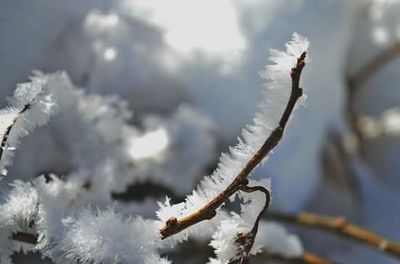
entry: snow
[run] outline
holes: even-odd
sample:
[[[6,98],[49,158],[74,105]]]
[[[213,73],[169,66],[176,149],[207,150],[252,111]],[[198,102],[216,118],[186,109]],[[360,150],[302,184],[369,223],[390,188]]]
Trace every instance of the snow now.
[[[253,173],[252,179],[271,178],[273,194],[272,208],[294,212],[307,209],[314,210],[325,203],[315,194],[324,193],[321,153],[332,129],[346,137],[349,130],[343,115],[346,96],[345,74],[354,73],[372,57],[399,41],[399,0],[327,0],[295,1],[285,0],[181,1],[92,0],[66,1],[54,0],[32,1],[15,0],[11,2],[0,1],[0,100],[3,108],[0,112],[0,136],[4,137],[7,127],[16,121],[0,164],[2,174],[8,174],[0,183],[1,206],[5,213],[0,219],[1,263],[11,263],[10,254],[21,249],[51,255],[51,237],[63,237],[65,232],[83,230],[78,219],[92,219],[94,224],[92,231],[99,234],[107,230],[97,222],[96,211],[126,228],[142,217],[156,219],[157,200],[167,194],[143,189],[148,196],[144,200],[114,201],[113,194],[129,191],[128,186],[150,182],[173,195],[169,205],[180,201],[216,166],[218,154],[228,149],[257,110],[256,104],[263,96],[259,88],[263,81],[257,78],[257,71],[265,65],[265,48],[280,48],[293,32],[300,32],[310,39],[312,63],[307,64],[302,80],[302,86],[307,92],[307,107],[298,109],[283,138],[266,165],[258,167]],[[367,138],[361,145],[365,155],[352,163],[364,169],[357,173],[358,190],[350,194],[364,197],[353,209],[358,223],[398,241],[400,236],[394,227],[398,221],[398,155],[399,60],[393,60],[367,82],[356,94],[355,108],[361,115]],[[370,250],[347,245],[338,249],[327,242],[320,243],[315,236],[304,237],[304,247],[340,262],[364,263],[370,261],[387,264],[394,261]],[[302,251],[278,226],[261,243],[267,248],[284,249],[280,254]],[[222,221],[230,219],[231,213],[220,210],[216,218],[193,227],[191,238],[208,242]],[[9,240],[10,232],[21,229],[42,234],[38,247]],[[157,140],[142,148],[151,152],[142,159],[136,159],[128,153],[144,153],[131,148],[133,143],[155,133]],[[249,156],[238,153],[224,155],[222,169],[230,175],[238,170],[234,163]],[[272,106],[268,115],[273,119],[263,120],[273,127],[280,107]],[[339,208],[344,194],[329,201],[328,213],[334,213],[331,208]],[[163,219],[187,209],[168,205]],[[38,98],[32,108],[19,117],[23,104],[34,98]],[[200,194],[188,202],[198,207],[208,201]],[[161,251],[184,238],[185,234],[181,237],[162,242]],[[284,243],[269,243],[274,234],[282,234]],[[254,212],[242,215],[245,223],[252,224]],[[251,201],[262,202],[262,195],[252,194]],[[155,261],[166,262],[155,248]],[[344,193],[343,189],[329,189],[329,194]],[[23,83],[16,94],[12,93],[17,83]],[[286,97],[277,90],[277,96],[284,102]],[[26,226],[33,218],[37,224],[32,227]],[[292,63],[283,56],[280,63]],[[32,73],[35,69],[52,74]],[[36,209],[33,205],[38,200],[43,201]],[[77,241],[69,240],[69,246],[76,245]],[[223,189],[230,178],[219,187]],[[127,255],[122,249],[118,255]],[[107,247],[107,243],[94,246]]]

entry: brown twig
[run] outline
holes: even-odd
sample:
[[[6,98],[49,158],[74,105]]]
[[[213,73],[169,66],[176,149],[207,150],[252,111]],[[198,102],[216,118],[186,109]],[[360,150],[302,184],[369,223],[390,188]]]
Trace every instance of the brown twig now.
[[[252,157],[227,188],[197,211],[181,219],[177,219],[176,217],[172,217],[167,221],[165,226],[160,229],[160,232],[163,239],[178,233],[189,227],[202,221],[212,219],[216,214],[216,209],[220,207],[227,199],[239,190],[243,183],[251,172],[263,159],[279,142],[282,138],[285,127],[298,99],[303,95],[302,90],[299,86],[301,73],[305,65],[306,52],[304,52],[298,59],[295,67],[291,70],[290,74],[292,81],[292,85],[290,97],[284,112],[281,117],[279,124],[272,132],[261,147]]]
[[[264,215],[264,218],[271,220],[313,228],[323,230],[352,240],[369,246],[393,257],[400,259],[400,244],[386,238],[368,230],[348,222],[342,217],[329,217],[303,212],[295,215],[283,213],[271,212]]]
[[[12,235],[11,239],[17,241],[26,243],[34,245],[36,245],[38,240],[38,236],[35,234],[23,232],[17,232],[13,234]]]
[[[236,259],[230,261],[229,264],[244,264],[249,262],[250,252],[254,244],[255,238],[257,234],[260,220],[262,215],[267,209],[270,203],[271,198],[270,193],[267,189],[261,186],[257,186],[251,187],[244,184],[239,190],[248,193],[250,193],[258,191],[262,192],[265,196],[265,202],[256,219],[252,229],[247,233],[239,233],[236,242],[239,246],[241,252],[238,252],[238,255]]]
[[[262,192],[265,196],[265,203],[263,207],[260,211],[257,217],[253,227],[251,231],[249,232],[251,233],[255,236],[258,230],[259,222],[261,218],[263,213],[268,209],[271,200],[271,196],[269,191],[265,188],[261,186],[254,186],[250,187],[250,186],[245,185],[240,188],[240,191],[247,192],[245,193],[250,193],[258,191]]]
[[[2,139],[1,138],[0,151],[0,160],[2,159],[4,152],[7,148],[7,142],[13,128],[17,121],[25,112],[31,108],[31,104],[26,104],[18,113],[17,115],[9,126],[7,127]]]

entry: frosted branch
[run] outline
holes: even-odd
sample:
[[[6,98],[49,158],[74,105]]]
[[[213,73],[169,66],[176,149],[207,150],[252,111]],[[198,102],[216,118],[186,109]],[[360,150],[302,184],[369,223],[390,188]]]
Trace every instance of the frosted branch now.
[[[270,193],[267,189],[261,186],[257,186],[251,187],[244,184],[239,190],[244,192],[249,193],[260,191],[265,195],[265,202],[263,207],[260,211],[250,232],[246,233],[239,233],[237,237],[236,242],[241,250],[241,252],[237,255],[240,256],[236,259],[231,261],[230,264],[240,263],[247,263],[251,251],[253,247],[254,243],[259,227],[259,223],[262,215],[264,211],[266,211],[270,203],[271,198]]]
[[[283,61],[283,70],[281,65],[277,66],[278,69],[274,69],[272,65],[267,73],[269,78],[273,78],[275,74],[285,80],[286,76],[290,74],[291,80],[291,92],[285,108],[279,120],[278,125],[272,130],[267,138],[258,150],[256,149],[255,153],[250,156],[249,160],[245,161],[243,168],[237,168],[238,172],[229,185],[218,193],[204,205],[197,210],[179,219],[175,216],[170,217],[165,224],[160,230],[163,240],[164,239],[180,232],[202,221],[211,219],[216,215],[216,211],[221,205],[241,188],[249,175],[272,150],[279,142],[283,135],[285,128],[299,98],[302,96],[303,92],[299,85],[302,71],[305,65],[306,53],[308,42],[295,34],[292,42],[286,45],[288,54],[277,51],[271,51],[276,57],[272,57],[272,59]],[[252,134],[248,135],[250,131],[244,131],[245,139],[249,141],[252,135],[257,138],[247,146],[244,142],[239,142],[238,152],[244,152],[247,154],[257,144],[258,136],[262,138],[263,134],[259,135],[256,133],[264,130],[262,130],[266,125],[263,121],[261,114],[257,114],[255,120],[256,126],[250,127],[257,136]],[[221,159],[220,171],[227,166],[238,166],[236,162],[225,155]],[[292,61],[293,54],[299,54],[295,58],[294,66],[286,71],[284,70]],[[204,184],[205,186],[216,185],[215,180],[207,178]],[[244,156],[232,150],[233,154]],[[199,196],[195,193],[193,193],[193,199]],[[283,80],[278,86],[286,83]],[[199,191],[204,192],[204,185],[202,190],[200,187]],[[217,173],[222,173],[217,169]]]
[[[20,138],[28,135],[35,127],[45,125],[50,118],[56,111],[56,99],[52,92],[53,87],[49,84],[49,80],[40,76],[35,76],[31,78],[31,82],[19,84],[14,93],[13,97],[9,98],[8,101],[10,106],[0,111],[0,172],[3,176],[7,174],[6,166],[10,165],[14,154],[13,152],[19,144]]]

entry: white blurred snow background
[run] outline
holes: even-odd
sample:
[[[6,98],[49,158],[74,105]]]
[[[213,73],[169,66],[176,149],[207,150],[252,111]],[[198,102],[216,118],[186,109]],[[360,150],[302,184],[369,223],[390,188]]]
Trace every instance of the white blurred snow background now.
[[[400,196],[399,164],[400,142],[398,134],[383,135],[364,141],[365,157],[349,157],[356,187],[346,185],[347,179],[335,174],[337,168],[333,167],[328,180],[323,165],[322,153],[332,138],[332,132],[346,135],[349,129],[344,118],[346,90],[345,74],[354,71],[379,52],[400,39],[400,1],[327,0],[202,0],[117,0],[113,1],[87,0],[0,0],[0,101],[4,106],[6,97],[11,95],[17,83],[25,81],[34,69],[46,72],[66,70],[74,84],[86,89],[89,94],[117,95],[128,102],[127,107],[133,112],[132,123],[142,129],[163,135],[160,126],[165,128],[173,137],[174,143],[165,147],[178,146],[187,151],[172,155],[165,154],[159,169],[149,170],[157,183],[160,179],[179,196],[188,193],[202,175],[215,165],[219,153],[235,140],[242,127],[250,121],[255,111],[262,84],[258,74],[265,64],[268,48],[278,48],[296,31],[309,38],[311,63],[306,67],[306,76],[301,83],[307,90],[306,108],[301,108],[289,126],[287,134],[265,167],[258,168],[254,177],[272,177],[273,208],[285,211],[309,210],[322,213],[343,215],[358,223],[399,242]],[[54,171],[62,174],[70,171],[73,165],[66,142],[67,133],[60,122],[57,132],[57,123],[34,133],[24,140],[8,177],[1,184],[20,178],[25,180],[39,173]],[[374,117],[400,105],[400,60],[394,60],[361,88],[357,95],[356,105],[359,112]],[[356,246],[314,233],[299,232],[306,249],[344,263],[396,263],[391,259],[364,247]],[[155,208],[149,205],[148,215]]]

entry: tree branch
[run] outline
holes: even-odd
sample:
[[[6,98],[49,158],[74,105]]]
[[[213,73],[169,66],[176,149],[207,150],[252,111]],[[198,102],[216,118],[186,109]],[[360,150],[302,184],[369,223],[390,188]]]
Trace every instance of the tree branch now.
[[[17,232],[13,234],[12,235],[11,239],[17,241],[26,243],[30,244],[35,245],[37,244],[38,236],[35,234],[28,233],[24,232]]]
[[[251,187],[244,184],[239,190],[248,193],[250,193],[258,191],[263,192],[265,196],[265,202],[263,207],[260,211],[256,219],[252,229],[247,233],[239,233],[236,242],[240,247],[241,251],[238,255],[238,258],[230,261],[229,264],[244,264],[249,263],[250,252],[254,244],[255,238],[257,234],[260,220],[262,215],[267,209],[270,203],[271,198],[270,193],[267,189],[261,186],[257,186]]]
[[[177,219],[176,217],[172,217],[167,221],[165,226],[160,229],[160,232],[163,239],[178,233],[189,227],[202,221],[212,219],[216,214],[216,209],[220,207],[228,198],[238,191],[251,172],[263,159],[279,142],[282,138],[285,127],[298,99],[303,95],[302,90],[299,86],[301,73],[305,65],[306,52],[304,52],[298,59],[295,67],[291,71],[292,87],[290,97],[285,110],[280,120],[279,124],[272,132],[261,147],[252,157],[228,187],[213,199],[197,211],[181,219]]]
[[[336,235],[338,235],[369,246],[395,258],[400,259],[400,244],[386,238],[368,230],[348,222],[342,217],[329,217],[303,212],[296,215],[288,214],[284,213],[270,212],[268,214],[264,214],[264,218],[270,220],[312,228],[326,231]]]
[[[7,127],[2,139],[1,138],[0,151],[0,160],[2,159],[4,152],[7,148],[7,141],[10,135],[13,128],[17,121],[25,112],[31,108],[31,104],[26,104],[18,113],[18,114],[14,119],[11,124]]]

